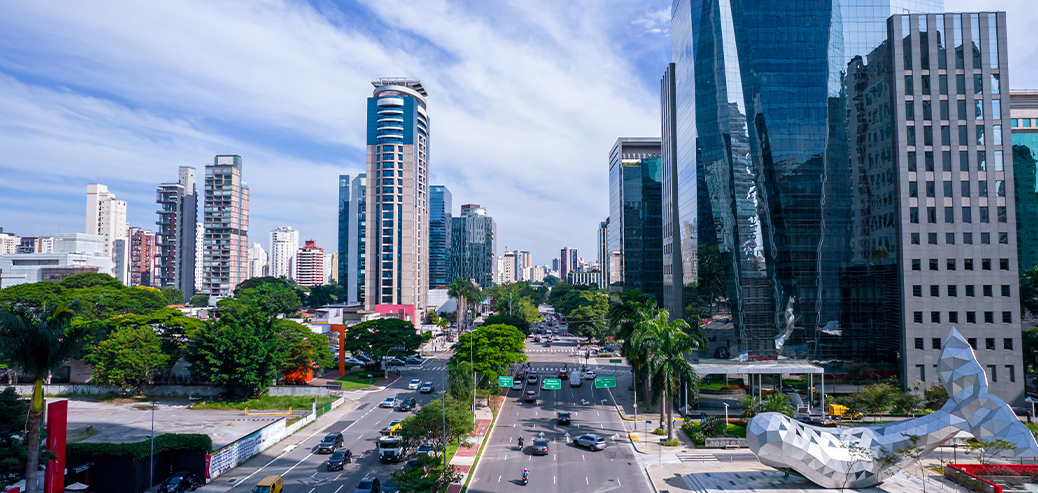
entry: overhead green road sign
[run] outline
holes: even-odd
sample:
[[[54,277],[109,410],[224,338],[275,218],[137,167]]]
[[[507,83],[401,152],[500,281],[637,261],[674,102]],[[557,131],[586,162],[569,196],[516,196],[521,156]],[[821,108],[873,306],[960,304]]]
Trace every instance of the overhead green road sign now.
[[[499,387],[511,387],[513,384],[513,376],[499,376],[498,383]]]
[[[543,389],[548,390],[561,390],[561,379],[547,378],[543,380]]]
[[[608,377],[595,377],[595,388],[616,388],[616,381],[615,377],[612,376]]]
[[[615,364],[622,364],[624,360],[620,359],[610,359],[609,362]]]

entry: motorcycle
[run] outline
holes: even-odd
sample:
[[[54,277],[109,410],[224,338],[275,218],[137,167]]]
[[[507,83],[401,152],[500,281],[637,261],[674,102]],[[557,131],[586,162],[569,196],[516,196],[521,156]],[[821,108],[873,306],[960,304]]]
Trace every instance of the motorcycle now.
[[[519,439],[518,442],[518,448],[521,452],[523,448],[523,443],[524,443],[522,439]]]
[[[523,472],[522,481],[524,486],[528,484],[528,472],[526,471]]]

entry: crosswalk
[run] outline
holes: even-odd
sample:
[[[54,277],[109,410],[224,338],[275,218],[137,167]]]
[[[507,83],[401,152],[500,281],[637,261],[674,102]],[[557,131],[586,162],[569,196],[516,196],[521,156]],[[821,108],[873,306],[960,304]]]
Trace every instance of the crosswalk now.
[[[530,367],[529,369],[536,372],[558,372],[564,370],[572,372],[579,370],[579,367]],[[630,370],[626,369],[600,367],[596,368],[592,367],[597,375],[608,374],[625,374],[630,373]]]
[[[582,351],[571,348],[541,348],[539,349],[527,349],[526,352],[529,353],[574,353],[579,352],[583,355]]]
[[[692,453],[680,453],[676,455],[679,460],[684,463],[728,462],[758,462],[757,456],[752,453],[734,453],[718,454],[702,452],[696,452]]]

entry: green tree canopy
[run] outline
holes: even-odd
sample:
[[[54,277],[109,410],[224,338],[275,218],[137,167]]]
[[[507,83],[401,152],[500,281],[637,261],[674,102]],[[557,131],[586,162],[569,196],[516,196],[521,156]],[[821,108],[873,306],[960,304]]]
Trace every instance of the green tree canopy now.
[[[269,276],[264,276],[260,277],[256,277],[250,278],[238,284],[235,289],[235,297],[241,291],[258,287],[264,284],[280,284],[294,288],[294,284],[287,280],[288,279]]]
[[[113,330],[132,327],[147,327],[158,335],[161,342],[161,352],[169,357],[164,371],[171,371],[173,366],[185,355],[190,340],[195,334],[206,322],[185,316],[178,309],[166,307],[143,315],[128,314],[111,317],[104,324],[106,329]]]
[[[240,302],[256,306],[262,312],[267,315],[287,314],[292,313],[300,309],[301,305],[300,297],[295,289],[287,284],[282,282],[274,283],[264,283],[252,288],[241,289],[235,291],[235,299]]]
[[[328,340],[326,336],[315,333],[307,327],[291,320],[285,319],[275,319],[275,325],[285,343],[288,354],[282,369],[287,372],[300,368],[309,367],[314,364],[322,368],[332,368],[334,361],[333,356],[328,347]]]
[[[344,349],[354,352],[365,351],[377,359],[390,354],[391,350],[397,346],[403,346],[405,351],[409,353],[417,350],[423,342],[423,338],[418,334],[412,323],[393,318],[385,318],[364,322],[350,327],[346,330]]]
[[[179,305],[185,303],[185,295],[183,291],[173,286],[167,286],[162,288],[161,287],[161,291],[168,301],[168,304],[173,305]]]
[[[146,325],[125,326],[116,330],[106,339],[98,344],[92,353],[86,357],[86,361],[92,365],[94,381],[104,385],[114,385],[124,389],[132,390],[136,394],[141,393],[155,372],[166,367],[170,357],[162,353],[161,341],[152,328]]]
[[[190,299],[189,305],[193,307],[204,307],[208,306],[209,302],[209,295],[201,294],[196,294]]]
[[[121,288],[125,286],[122,283],[111,275],[98,273],[80,273],[68,277],[60,281],[60,285],[65,288],[74,289],[96,287],[100,287]]]
[[[551,275],[547,275],[543,281],[544,285],[550,288],[554,287],[560,283],[560,279],[558,277]]]
[[[506,325],[514,327],[525,333],[528,333],[530,324],[524,316],[509,316],[507,313],[503,314],[496,313],[487,317],[486,317],[483,323],[485,325]]]
[[[448,393],[445,403],[443,395],[425,405],[412,416],[405,419],[401,426],[400,433],[404,440],[404,447],[412,451],[424,443],[428,443],[438,450],[443,451],[445,445],[465,438],[471,434],[473,430],[472,412],[470,407],[471,403],[453,398]],[[444,419],[446,419],[446,442],[443,441],[444,435]]]
[[[448,364],[457,365],[461,360],[467,365],[471,356],[475,372],[482,376],[482,384],[487,385],[492,385],[496,388],[498,375],[507,373],[510,365],[528,360],[524,352],[525,348],[526,335],[511,325],[483,325],[468,333],[462,334],[452,348],[455,353]]]
[[[318,308],[343,300],[346,294],[344,289],[336,285],[321,285],[311,287],[308,296],[305,297],[305,303],[307,307]]]
[[[240,303],[231,305],[221,312],[217,321],[204,327],[197,332],[188,350],[188,361],[192,363],[192,372],[213,383],[229,389],[240,395],[257,396],[270,385],[277,376],[279,370],[283,368],[287,353],[285,343],[274,324],[274,319],[264,314],[255,306]]]

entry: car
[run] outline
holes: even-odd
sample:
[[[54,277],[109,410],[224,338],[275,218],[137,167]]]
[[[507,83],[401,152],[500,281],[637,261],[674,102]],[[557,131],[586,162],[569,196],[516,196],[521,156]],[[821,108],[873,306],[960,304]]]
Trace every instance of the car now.
[[[387,408],[395,408],[399,403],[399,399],[396,397],[387,397],[380,405],[380,407]]]
[[[353,455],[349,449],[341,449],[334,452],[329,459],[327,463],[327,467],[328,471],[343,470],[344,464],[352,462]]]
[[[158,492],[163,493],[182,493],[186,491],[193,491],[203,484],[197,475],[186,471],[184,472],[178,472],[172,475],[160,484]]]
[[[527,377],[527,383],[534,384],[538,383],[538,376],[536,372],[530,372]]]
[[[538,438],[533,441],[532,454],[535,455],[548,455],[548,441],[542,438]]]
[[[535,402],[537,399],[537,395],[535,391],[527,391],[525,395],[525,401],[528,402]]]
[[[412,379],[408,384],[407,388],[410,390],[416,390],[420,387],[422,382],[421,379]]]
[[[415,455],[423,455],[434,456],[438,455],[436,449],[433,448],[432,444],[428,443],[422,443],[418,448],[415,453]]]
[[[421,365],[424,361],[421,357],[411,356],[406,359],[406,363],[410,365]]]
[[[559,425],[567,425],[571,424],[571,416],[569,412],[565,411],[560,411],[557,416],[557,421]]]
[[[326,436],[318,446],[318,453],[333,453],[339,448],[343,446],[343,434],[337,432],[335,433],[331,433]]]
[[[385,483],[382,484],[382,493],[398,493],[400,490],[400,485],[393,477],[387,478]]]
[[[382,491],[380,483],[377,477],[369,477],[365,476],[358,484],[355,493],[381,493]]]
[[[596,451],[604,449],[607,445],[605,438],[596,434],[585,434],[574,439],[574,444],[578,446],[586,447],[592,451]]]
[[[523,380],[521,377],[513,380],[512,389],[515,390],[522,390],[524,387]]]
[[[390,434],[395,431],[392,429],[404,421],[401,419],[394,419],[384,428],[380,431],[383,435]]]
[[[391,359],[384,360],[384,364],[386,367],[395,366],[404,366],[406,365],[405,361],[401,360],[397,358],[389,358]]]
[[[415,411],[418,409],[417,400],[414,398],[410,398],[408,399],[404,398],[397,408],[397,410],[403,412],[408,412]]]
[[[413,458],[407,461],[406,461],[404,465],[403,470],[405,472],[417,466],[418,462],[418,458]]]
[[[432,382],[428,381],[424,383],[420,389],[421,394],[422,393],[432,393],[434,390],[434,386]]]
[[[594,371],[589,370],[584,373],[584,379],[589,380],[593,380],[597,377]]]
[[[557,328],[554,329],[554,334],[559,334],[559,329]]]
[[[561,370],[558,374],[558,378],[561,379],[568,379],[569,377],[569,371],[564,369],[565,370]]]

